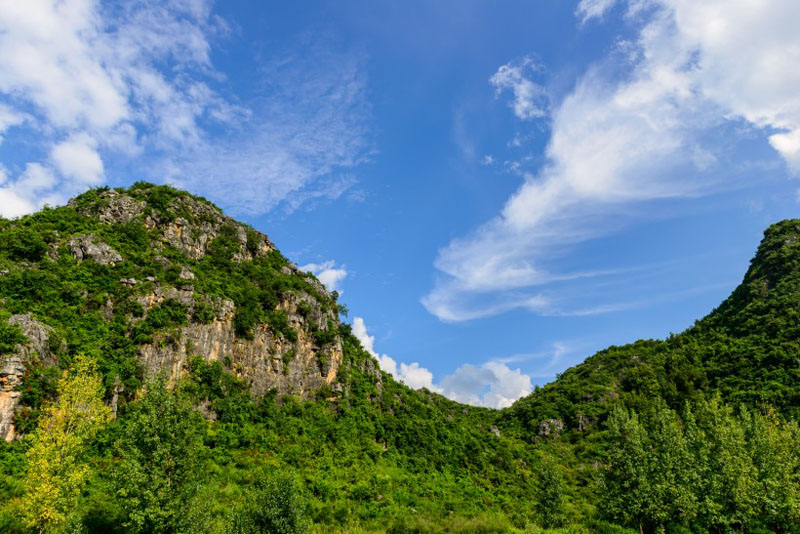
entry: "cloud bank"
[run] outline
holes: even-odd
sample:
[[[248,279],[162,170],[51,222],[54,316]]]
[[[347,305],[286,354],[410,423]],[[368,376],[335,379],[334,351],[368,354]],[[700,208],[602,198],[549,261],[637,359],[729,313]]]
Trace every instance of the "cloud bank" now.
[[[719,155],[727,148],[720,139],[734,134],[732,126],[743,123],[767,140],[793,172],[800,170],[800,70],[793,67],[800,61],[800,36],[792,21],[800,20],[800,3],[774,0],[762,2],[737,1],[633,0],[626,3],[626,19],[640,28],[635,42],[620,42],[608,59],[588,70],[551,113],[551,131],[545,154],[546,162],[536,173],[524,173],[524,183],[506,202],[501,212],[469,235],[456,239],[440,250],[434,264],[440,275],[433,289],[421,301],[430,312],[446,321],[466,320],[520,308],[543,314],[577,313],[562,303],[563,288],[577,281],[609,274],[602,272],[562,272],[553,263],[574,245],[618,231],[654,202],[704,196],[720,189]],[[520,119],[529,119],[523,90],[512,89],[519,80],[509,63],[499,69],[496,76],[515,94],[513,113]],[[618,3],[612,0],[582,0],[576,12],[584,24],[593,23]]]
[[[510,369],[505,363],[493,361],[487,362],[479,366],[468,364],[462,365],[453,374],[445,376],[441,381],[435,383],[433,373],[416,362],[410,364],[398,363],[388,355],[377,353],[374,349],[374,336],[369,335],[363,318],[355,317],[353,323],[353,333],[361,343],[364,349],[377,359],[382,369],[413,389],[425,388],[456,401],[477,406],[496,408],[508,407],[521,397],[529,394],[532,390],[531,378],[519,369]]]

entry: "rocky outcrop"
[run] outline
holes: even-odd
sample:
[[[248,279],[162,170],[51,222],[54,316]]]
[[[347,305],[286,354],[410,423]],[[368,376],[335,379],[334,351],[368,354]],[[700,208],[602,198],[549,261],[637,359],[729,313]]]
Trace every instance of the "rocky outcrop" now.
[[[26,344],[18,345],[16,351],[9,355],[0,356],[0,438],[10,442],[17,436],[14,424],[14,418],[21,394],[18,388],[24,376],[26,364],[34,359],[39,359],[46,365],[52,365],[55,361],[49,343],[49,339],[53,329],[37,321],[29,314],[11,316],[8,322],[19,327],[28,340]]]
[[[147,200],[113,190],[107,190],[99,194],[100,201],[88,208],[81,209],[83,214],[94,217],[107,224],[129,223],[138,220],[149,230],[156,230],[161,234],[164,244],[175,248],[191,259],[200,259],[205,255],[211,242],[220,235],[225,227],[232,227],[240,244],[239,251],[234,252],[233,261],[242,261],[266,254],[275,248],[266,235],[253,230],[249,232],[246,226],[223,214],[218,208],[207,202],[185,195],[177,196],[170,208],[173,215],[167,217],[155,210],[149,209]],[[248,243],[248,239],[257,239],[256,243]],[[71,205],[77,205],[74,201],[70,201]]]
[[[276,309],[286,312],[289,325],[297,334],[297,340],[290,340],[272,331],[268,325],[262,324],[255,327],[251,339],[246,339],[236,335],[234,324],[235,304],[225,298],[207,302],[214,311],[214,319],[208,324],[192,323],[168,334],[157,337],[154,343],[142,346],[139,353],[145,371],[150,377],[164,370],[174,380],[185,373],[191,356],[201,356],[207,361],[220,361],[230,372],[247,382],[253,395],[262,395],[273,389],[279,392],[306,396],[323,386],[332,384],[336,379],[343,357],[341,342],[337,336],[332,342],[320,347],[315,341],[314,328],[327,329],[331,325],[338,328],[338,319],[332,310],[323,310],[312,296],[305,293],[287,293]],[[190,288],[180,289],[156,286],[153,291],[137,299],[147,310],[171,298],[188,306],[190,315],[196,299]]]
[[[68,246],[73,257],[80,261],[90,259],[101,265],[115,265],[123,260],[121,255],[108,245],[97,239],[94,235],[89,234],[87,235],[72,237],[68,242]]]
[[[564,422],[560,419],[548,419],[540,421],[538,428],[538,435],[542,437],[548,437],[557,438],[564,429]]]
[[[324,385],[333,383],[342,361],[342,348],[339,340],[325,347],[318,347],[304,330],[299,331],[297,342],[291,342],[274,333],[265,325],[256,326],[251,340],[236,337],[232,320],[215,320],[209,324],[194,324],[181,328],[178,336],[167,343],[162,339],[140,349],[141,360],[147,374],[151,376],[165,370],[173,380],[186,373],[188,361],[194,355],[202,356],[206,361],[220,361],[226,369],[245,381],[254,395],[262,395],[274,388],[279,392],[306,396]]]

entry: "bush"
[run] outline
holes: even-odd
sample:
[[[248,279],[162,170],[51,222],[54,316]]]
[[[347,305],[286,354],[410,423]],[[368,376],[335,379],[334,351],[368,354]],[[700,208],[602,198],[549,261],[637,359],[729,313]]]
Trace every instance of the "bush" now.
[[[47,244],[39,232],[27,227],[18,227],[10,230],[5,233],[0,240],[3,244],[2,247],[11,259],[18,261],[32,261],[36,262],[41,260],[47,252],[48,248]]]
[[[5,313],[0,313],[0,356],[13,352],[18,344],[23,344],[28,341],[26,337],[22,332],[19,327],[8,323],[9,314]]]
[[[291,477],[284,475],[278,475],[257,482],[256,488],[248,497],[247,504],[234,515],[228,530],[229,534],[303,534],[308,532],[308,522],[305,517],[305,511],[296,484]]]

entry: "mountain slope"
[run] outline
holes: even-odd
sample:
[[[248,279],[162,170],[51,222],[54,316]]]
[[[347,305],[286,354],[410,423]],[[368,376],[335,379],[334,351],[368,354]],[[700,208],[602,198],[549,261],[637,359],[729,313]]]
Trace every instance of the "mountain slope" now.
[[[755,407],[770,405],[791,416],[800,416],[800,259],[800,220],[786,220],[768,227],[743,281],[719,307],[686,331],[663,340],[638,341],[630,345],[609,347],[561,374],[558,379],[519,401],[501,416],[506,425],[517,425],[529,434],[536,434],[542,421],[561,419],[568,430],[581,431],[602,421],[614,403],[621,401],[633,407],[641,406],[653,397],[662,397],[673,407],[680,407],[684,402],[719,392],[726,401]]]

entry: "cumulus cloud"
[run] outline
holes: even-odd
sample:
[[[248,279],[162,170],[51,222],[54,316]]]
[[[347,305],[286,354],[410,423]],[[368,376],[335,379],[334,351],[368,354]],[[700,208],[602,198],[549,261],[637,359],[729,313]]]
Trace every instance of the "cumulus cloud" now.
[[[452,374],[445,377],[441,382],[441,387],[445,395],[454,400],[464,403],[495,408],[502,408],[510,406],[514,401],[530,393],[532,389],[531,379],[519,369],[510,369],[505,363],[489,361],[479,366],[467,364],[460,367]]]
[[[551,135],[545,152],[546,162],[537,172],[524,174],[524,181],[496,217],[440,250],[434,265],[440,273],[434,288],[421,300],[429,311],[444,320],[466,320],[522,307],[543,314],[573,313],[561,303],[566,288],[609,272],[585,271],[562,272],[555,261],[573,245],[617,231],[635,218],[636,208],[671,199],[694,198],[715,192],[720,186],[717,152],[721,138],[732,134],[731,121],[742,121],[760,130],[791,168],[800,168],[800,97],[795,89],[800,83],[800,71],[793,67],[800,59],[800,36],[790,21],[800,18],[800,4],[789,2],[695,2],[687,0],[630,0],[628,16],[642,25],[636,42],[621,43],[613,55],[590,69],[552,112]],[[583,1],[577,13],[587,21],[605,14],[614,1]],[[615,309],[599,302],[591,310]]]
[[[28,118],[26,114],[18,111],[0,102],[0,143],[2,145],[3,137],[8,129],[23,124]]]
[[[68,139],[59,143],[53,147],[51,157],[58,171],[64,176],[86,185],[96,185],[102,180],[104,169],[103,163],[97,151],[97,141],[84,133],[74,135]]]
[[[134,154],[146,147],[182,147],[195,144],[202,135],[201,119],[217,115],[229,108],[201,78],[211,72],[208,37],[215,29],[210,17],[210,2],[204,0],[155,2],[143,1],[111,5],[92,0],[34,0],[23,2],[0,0],[0,134],[23,123],[39,137],[45,161],[29,162],[46,167],[52,178],[48,187],[32,186],[28,167],[4,184],[6,199],[25,199],[25,204],[11,200],[0,205],[0,213],[9,215],[32,210],[49,201],[102,182],[105,173],[101,150]]]
[[[433,375],[428,369],[421,367],[416,361],[411,364],[400,363],[399,366],[395,360],[386,354],[379,354],[374,349],[374,336],[369,335],[363,318],[359,317],[354,317],[352,330],[354,336],[360,341],[364,349],[377,359],[382,369],[393,376],[398,380],[415,389],[425,388],[435,392],[442,392],[439,388],[433,384]]]
[[[496,73],[490,78],[490,84],[494,86],[498,95],[508,90],[514,95],[511,105],[515,115],[519,118],[525,120],[543,117],[547,115],[548,101],[547,95],[543,87],[533,81],[529,76],[539,68],[530,57],[526,57],[519,61],[508,63],[500,67]]]
[[[303,266],[299,267],[300,270],[313,273],[323,284],[330,291],[336,291],[342,293],[340,283],[347,277],[348,273],[344,265],[337,267],[335,260],[329,260],[322,263],[310,263]]]
[[[530,393],[532,388],[531,379],[519,369],[511,369],[503,362],[490,361],[478,366],[466,364],[458,368],[453,374],[445,376],[439,383],[435,383],[433,373],[416,362],[399,364],[388,355],[377,353],[374,349],[374,336],[369,335],[363,318],[355,316],[352,329],[354,335],[361,343],[363,348],[379,361],[380,368],[413,389],[425,388],[456,401],[477,406],[500,408],[509,406],[519,398]]]

